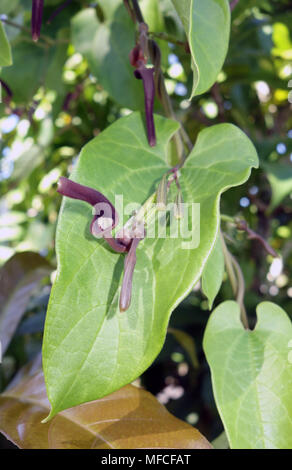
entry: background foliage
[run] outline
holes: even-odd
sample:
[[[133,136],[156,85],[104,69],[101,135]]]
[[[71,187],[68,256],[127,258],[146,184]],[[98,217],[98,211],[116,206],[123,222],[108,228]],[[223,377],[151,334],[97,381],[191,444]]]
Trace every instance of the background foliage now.
[[[50,265],[35,256],[33,263],[22,257],[14,259],[12,268],[5,266],[11,286],[0,292],[1,309],[9,295],[9,307],[14,314],[16,327],[11,331],[0,372],[0,386],[3,391],[16,373],[40,351],[45,314],[56,263],[54,245],[55,229],[61,198],[56,192],[56,182],[61,175],[68,176],[82,147],[118,118],[143,108],[142,84],[135,79],[127,57],[135,40],[134,29],[121,1],[89,3],[73,1],[48,25],[46,20],[61,1],[46,0],[42,33],[39,43],[33,43],[30,34],[31,1],[1,1],[2,24],[11,45],[13,65],[10,67],[10,51],[1,27],[0,77],[12,91],[11,100],[3,87],[0,108],[1,153],[0,168],[1,201],[0,206],[0,265],[19,253],[32,251],[46,258]],[[228,245],[240,264],[246,280],[245,304],[251,323],[255,323],[256,305],[262,301],[274,301],[291,316],[292,214],[291,200],[292,182],[292,119],[291,115],[292,39],[290,34],[292,23],[292,9],[288,0],[277,1],[267,0],[239,1],[232,13],[230,45],[223,69],[211,90],[188,101],[193,87],[193,75],[189,53],[184,44],[186,40],[183,28],[170,0],[153,1],[142,0],[141,5],[151,32],[161,33],[159,42],[162,52],[162,66],[167,85],[176,113],[194,142],[201,130],[211,125],[226,122],[236,124],[250,137],[259,152],[260,167],[244,185],[230,190],[222,197],[221,212],[230,216],[242,216],[256,232],[262,235],[282,257],[273,259],[257,241],[249,241],[244,232],[238,232],[228,220],[221,223],[229,241]],[[140,378],[141,384],[161,401],[174,415],[195,426],[211,441],[219,435],[223,429],[213,398],[209,369],[202,348],[202,338],[209,315],[208,301],[197,284],[192,292],[172,314],[169,331],[163,350],[153,364]],[[234,297],[227,276],[223,273],[223,284],[213,306]],[[19,269],[24,274],[28,284],[18,286]],[[24,300],[18,288],[30,293]],[[156,112],[164,114],[157,100]],[[26,302],[19,303],[19,296]]]

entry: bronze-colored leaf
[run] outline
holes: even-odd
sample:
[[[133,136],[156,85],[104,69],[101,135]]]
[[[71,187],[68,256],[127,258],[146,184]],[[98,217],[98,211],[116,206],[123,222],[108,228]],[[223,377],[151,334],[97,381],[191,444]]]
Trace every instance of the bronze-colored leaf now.
[[[39,371],[5,392],[0,397],[0,431],[20,448],[31,449],[42,448],[75,449],[124,449],[149,448],[196,449],[206,449],[211,448],[210,444],[195,428],[171,415],[150,393],[133,385],[129,385],[110,395],[98,400],[71,408],[56,415],[50,422],[44,424],[40,421],[47,416],[50,406],[46,394],[42,371]]]
[[[45,276],[49,275],[53,268],[44,258],[37,253],[31,252],[25,252],[16,254],[7,261],[0,271],[0,339],[2,347],[2,355],[7,348],[21,318],[25,311],[27,304],[32,293],[37,287],[39,283]]]

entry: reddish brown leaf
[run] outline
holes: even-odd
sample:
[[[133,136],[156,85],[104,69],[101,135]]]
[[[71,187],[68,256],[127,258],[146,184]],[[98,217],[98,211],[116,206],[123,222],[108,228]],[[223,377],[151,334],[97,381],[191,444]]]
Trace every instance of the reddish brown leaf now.
[[[133,385],[129,385],[104,398],[69,409],[60,413],[47,423],[42,424],[41,420],[47,416],[50,407],[46,394],[42,371],[38,372],[4,392],[0,397],[0,431],[20,448],[33,449],[39,448],[46,449],[50,448],[107,449],[161,448],[184,449],[206,449],[211,448],[210,444],[195,428],[171,415],[150,393]]]
[[[0,271],[0,339],[2,347],[2,355],[5,352],[21,318],[25,311],[27,304],[32,293],[37,287],[39,283],[45,276],[49,275],[53,268],[46,260],[37,253],[29,252],[23,252],[15,255],[7,261]]]

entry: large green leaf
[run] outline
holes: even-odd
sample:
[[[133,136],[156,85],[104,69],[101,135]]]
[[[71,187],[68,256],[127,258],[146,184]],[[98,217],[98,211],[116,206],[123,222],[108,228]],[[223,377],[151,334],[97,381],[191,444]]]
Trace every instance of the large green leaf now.
[[[0,66],[8,66],[12,65],[12,61],[11,50],[10,45],[8,40],[2,23],[0,19]]]
[[[26,368],[17,376],[17,382],[0,396],[0,431],[9,439],[22,449],[119,449],[148,448],[211,449],[211,445],[198,430],[171,415],[149,392],[132,385],[128,385],[110,396],[105,400],[96,401],[67,410],[57,416],[49,423],[44,424],[40,422],[48,412],[49,408],[42,371],[35,372],[35,363]],[[36,363],[40,363],[38,357]]]
[[[132,109],[138,109],[142,110],[144,107],[144,101],[143,88],[141,82],[134,77],[133,70],[129,60],[129,54],[135,43],[135,31],[134,26],[122,3],[110,19],[102,23],[97,20],[95,9],[91,8],[83,10],[72,19],[72,39],[75,49],[79,52],[83,54],[88,61],[91,72],[98,80],[113,99],[122,106]]]
[[[288,344],[292,337],[292,327],[290,319],[280,307],[270,302],[262,302],[257,308],[257,315],[258,319],[256,327],[253,331],[243,329],[240,319],[240,310],[238,304],[233,301],[227,301],[220,305],[212,314],[207,326],[204,339],[204,349],[211,369],[213,387],[216,401],[230,444],[231,448],[246,448],[255,449],[264,448],[291,449],[292,443],[292,365],[288,360]]]
[[[58,257],[58,273],[52,292],[46,321],[43,352],[44,368],[48,394],[52,407],[51,416],[63,409],[104,396],[132,381],[148,368],[162,348],[170,315],[174,308],[187,294],[200,277],[204,265],[215,242],[219,225],[219,202],[221,192],[229,187],[243,183],[248,178],[252,166],[257,166],[257,157],[255,149],[245,134],[232,125],[224,124],[205,129],[199,136],[195,147],[181,172],[180,180],[184,201],[201,204],[200,244],[197,248],[185,249],[180,238],[147,238],[139,245],[133,284],[132,302],[128,311],[121,314],[118,306],[124,257],[111,252],[103,241],[94,239],[90,233],[91,208],[81,201],[64,199],[59,217],[56,245]],[[97,188],[114,203],[116,195],[124,195],[124,205],[130,202],[144,203],[161,177],[169,168],[166,159],[166,147],[171,137],[178,127],[178,123],[155,116],[157,146],[149,148],[143,118],[138,112],[120,119],[85,146],[71,177],[80,183]],[[199,218],[193,222],[193,236],[198,228]]]
[[[207,91],[215,82],[224,62],[228,48],[230,29],[230,8],[228,0],[172,0],[177,12],[180,17],[187,35],[192,57],[192,65],[194,77],[193,84],[192,96],[198,95]]]

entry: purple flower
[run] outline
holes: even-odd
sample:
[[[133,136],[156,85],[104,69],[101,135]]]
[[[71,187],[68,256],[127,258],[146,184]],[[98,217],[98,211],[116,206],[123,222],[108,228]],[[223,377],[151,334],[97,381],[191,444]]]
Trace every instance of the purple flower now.
[[[84,201],[93,206],[95,210],[93,219],[90,226],[91,233],[96,237],[103,237],[115,252],[122,253],[128,252],[125,259],[124,268],[124,273],[119,304],[121,312],[125,311],[130,307],[132,292],[132,283],[134,270],[136,263],[136,251],[138,244],[145,236],[144,225],[137,224],[133,226],[132,230],[122,230],[118,233],[116,238],[113,237],[111,232],[118,223],[118,214],[114,207],[104,195],[95,189],[88,187],[72,181],[64,177],[60,177],[57,191],[64,196]]]
[[[44,0],[32,0],[32,8],[31,27],[32,39],[37,42],[40,36],[40,32],[42,23],[43,8]]]
[[[139,61],[140,63],[139,67],[134,71],[134,74],[137,79],[142,79],[144,88],[145,109],[147,130],[149,146],[156,146],[156,141],[155,128],[153,116],[153,109],[155,92],[154,73],[154,68],[146,68],[143,62]]]
[[[95,189],[82,185],[72,181],[64,177],[60,177],[58,184],[58,188],[57,191],[64,196],[65,196],[75,199],[84,201],[94,207],[94,216],[91,223],[90,228],[92,235],[98,238],[103,237],[115,251],[121,253],[127,251],[127,244],[123,244],[121,240],[117,240],[113,238],[111,233],[113,229],[118,223],[118,214],[114,207],[104,195]]]

